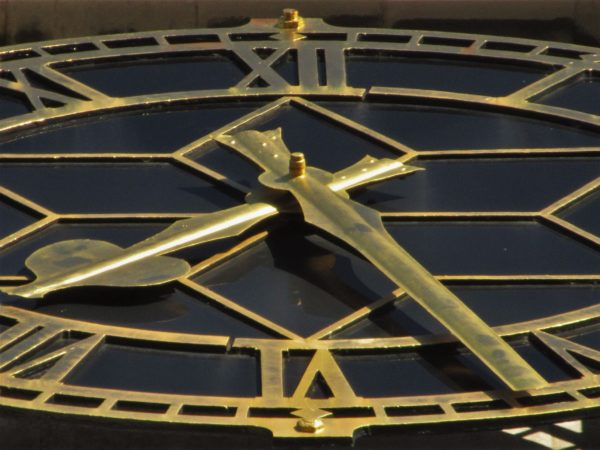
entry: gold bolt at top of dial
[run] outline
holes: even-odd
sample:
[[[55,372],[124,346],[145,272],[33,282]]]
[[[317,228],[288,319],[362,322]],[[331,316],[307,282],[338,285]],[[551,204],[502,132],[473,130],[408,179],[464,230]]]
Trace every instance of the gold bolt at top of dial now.
[[[303,20],[299,14],[298,10],[291,8],[284,8],[282,14],[277,24],[278,28],[291,29],[296,29],[300,28],[303,24]]]
[[[290,154],[289,171],[290,176],[295,177],[304,176],[306,169],[306,161],[303,153],[299,152],[295,152]]]

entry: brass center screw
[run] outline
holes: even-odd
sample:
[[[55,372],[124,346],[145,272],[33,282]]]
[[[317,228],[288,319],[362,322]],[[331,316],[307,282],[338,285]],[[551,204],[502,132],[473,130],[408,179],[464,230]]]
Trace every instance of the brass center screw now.
[[[295,152],[290,154],[289,169],[289,173],[291,177],[299,177],[304,175],[306,171],[306,161],[303,153]]]

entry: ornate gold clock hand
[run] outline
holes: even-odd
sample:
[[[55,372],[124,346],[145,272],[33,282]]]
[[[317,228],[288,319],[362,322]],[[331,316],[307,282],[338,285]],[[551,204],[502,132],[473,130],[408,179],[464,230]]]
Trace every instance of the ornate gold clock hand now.
[[[171,281],[188,273],[191,268],[187,262],[178,258],[161,256],[184,248],[219,239],[236,236],[260,221],[278,212],[276,208],[266,203],[243,204],[236,207],[179,221],[157,234],[126,249],[105,241],[79,239],[59,242],[42,248],[34,252],[26,261],[26,266],[35,273],[37,278],[34,282],[20,286],[1,289],[5,292],[27,298],[41,298],[47,293],[74,286],[102,286],[137,287],[161,284]]]
[[[438,320],[478,357],[513,390],[525,390],[545,387],[547,383],[527,362],[457,297],[425,269],[388,234],[384,227],[379,213],[332,191],[329,186],[333,177],[330,173],[311,167],[305,167],[301,154],[291,154],[291,158],[283,159],[288,151],[278,133],[263,134],[252,130],[223,138],[223,142],[227,143],[262,166],[267,171],[258,178],[267,187],[291,192],[300,204],[305,220],[347,243],[363,255]]]
[[[147,286],[161,284],[171,281],[188,273],[190,268],[186,261],[177,258],[161,256],[181,249],[219,239],[236,236],[262,220],[278,213],[277,207],[268,203],[259,202],[241,205],[233,208],[178,221],[159,233],[126,249],[105,241],[89,240],[75,240],[58,242],[37,250],[27,259],[26,264],[38,277],[34,282],[17,287],[1,288],[3,292],[28,298],[40,298],[51,292],[75,286]],[[366,158],[336,174],[330,186],[334,191],[351,188],[391,177],[408,174],[421,169],[404,165],[395,160]],[[286,165],[289,157],[284,155]]]

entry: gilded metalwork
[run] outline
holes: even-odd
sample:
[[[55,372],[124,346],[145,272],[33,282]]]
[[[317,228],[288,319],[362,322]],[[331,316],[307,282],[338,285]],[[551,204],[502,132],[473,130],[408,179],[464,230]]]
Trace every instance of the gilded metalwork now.
[[[237,29],[185,30],[96,37],[10,47],[0,50],[1,88],[25,100],[32,112],[0,121],[0,133],[26,133],[42,125],[113,112],[217,100],[262,99],[271,103],[169,154],[145,153],[20,153],[0,153],[0,161],[130,162],[168,161],[213,181],[217,185],[246,194],[249,188],[193,160],[194,152],[221,136],[253,128],[254,122],[290,104],[388,147],[404,165],[416,160],[500,157],[588,156],[595,158],[600,154],[598,147],[417,150],[310,101],[321,97],[362,101],[413,102],[481,109],[574,124],[597,131],[600,125],[599,115],[537,102],[541,96],[599,69],[600,57],[596,48],[499,37],[417,31],[337,28],[309,18],[299,30],[276,28],[277,19],[255,21]],[[242,425],[268,429],[278,438],[348,437],[361,428],[380,426],[427,425],[471,421],[497,421],[579,414],[598,409],[600,376],[580,361],[600,361],[598,351],[574,341],[578,333],[597,327],[600,309],[598,304],[560,314],[492,327],[510,346],[531,339],[580,376],[553,382],[528,394],[504,390],[373,398],[358,396],[335,358],[341,352],[408,352],[456,342],[451,334],[355,339],[335,337],[372,313],[407,297],[401,288],[305,337],[196,282],[193,276],[215,267],[264,240],[269,229],[199,263],[175,283],[192,294],[200,295],[278,337],[273,339],[241,338],[143,330],[66,319],[6,304],[0,306],[3,330],[0,334],[0,404],[14,407],[119,419],[198,424],[226,427]],[[261,391],[255,398],[165,394],[75,386],[67,382],[68,375],[106,343],[115,339],[151,347],[178,349],[183,345],[201,349],[253,352],[260,357]],[[349,87],[346,74],[346,55],[354,51],[397,52],[411,56],[429,54],[475,61],[509,61],[552,69],[546,76],[509,94],[499,97],[389,86]],[[247,70],[240,82],[225,89],[171,92],[116,98],[92,88],[59,71],[67,65],[142,58],[221,50],[242,63]],[[566,220],[560,213],[600,190],[600,176],[537,211],[392,211],[381,214],[385,224],[400,220],[525,221],[550,227],[568,239],[576,239],[598,252],[600,237]],[[33,216],[35,221],[0,240],[0,249],[8,249],[56,223],[85,223],[156,220],[196,220],[194,213],[60,213],[0,185],[0,196]],[[518,274],[434,274],[444,285],[467,283],[506,285],[541,284],[567,286],[572,283],[591,285],[600,281],[599,273]],[[291,396],[285,395],[283,387],[284,356],[296,351],[312,352],[310,362]],[[298,84],[291,84],[274,69],[278,61],[293,50],[297,54]],[[309,398],[304,394],[319,372],[332,392],[331,398]],[[0,275],[0,284],[15,287],[32,281],[29,275]],[[75,342],[45,353],[45,345],[62,335],[75,336]],[[213,415],[209,407],[225,408],[234,415]],[[267,417],[255,413],[262,408],[281,412]],[[122,407],[130,403],[149,406],[132,411]],[[353,417],[339,413],[348,408],[360,409]],[[263,58],[255,53],[256,47],[273,52]],[[49,366],[37,379],[28,375]],[[337,190],[350,189],[339,179]],[[70,403],[65,398],[95,401]],[[327,75],[319,77],[319,66]],[[50,86],[64,86],[59,92]]]
[[[186,248],[215,240],[238,236],[259,222],[279,212],[285,205],[279,206],[255,200],[259,195],[250,193],[248,204],[175,222],[160,233],[125,249],[105,241],[89,240],[74,240],[59,242],[37,250],[26,260],[26,265],[38,278],[32,283],[16,287],[0,288],[0,290],[9,294],[26,298],[42,298],[48,293],[75,286],[104,286],[139,287],[163,284],[188,275],[192,268],[182,259],[161,256]],[[330,175],[330,181],[326,189],[335,192],[361,186],[400,175],[407,175],[420,169],[387,159],[376,159],[366,156],[363,160],[335,175]],[[291,177],[303,177],[306,166],[303,155],[299,153],[290,154],[282,151],[274,157],[281,156],[281,163],[288,166]],[[263,140],[278,136],[281,142],[281,129],[270,133],[257,133]],[[228,145],[235,145],[235,138],[227,137]]]
[[[258,180],[266,187],[290,192],[300,204],[305,221],[344,241],[364,256],[437,319],[477,356],[513,390],[539,389],[546,386],[547,382],[448,289],[438,281],[391,237],[385,229],[378,212],[336,194],[327,186],[335,177],[330,173],[311,167],[304,172],[295,170],[296,161],[304,161],[304,156],[290,155],[282,140],[280,132],[262,133],[254,131],[247,131],[238,134],[219,138],[219,142],[230,146],[251,159],[265,171]],[[290,167],[289,174],[286,166],[288,159]]]

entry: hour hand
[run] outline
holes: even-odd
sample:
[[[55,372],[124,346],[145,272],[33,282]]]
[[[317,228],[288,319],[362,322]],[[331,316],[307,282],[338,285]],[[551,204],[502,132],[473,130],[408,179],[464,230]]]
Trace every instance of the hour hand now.
[[[72,287],[83,286],[139,287],[163,284],[186,275],[190,270],[190,266],[185,260],[164,255],[185,248],[219,239],[237,236],[255,224],[278,212],[274,206],[264,203],[252,203],[239,206],[178,221],[159,233],[128,248],[123,248],[106,241],[83,239],[71,240],[58,242],[39,249],[26,258],[26,266],[37,275],[33,282],[15,287],[2,287],[0,290],[9,294],[29,298],[41,298],[52,292]]]

